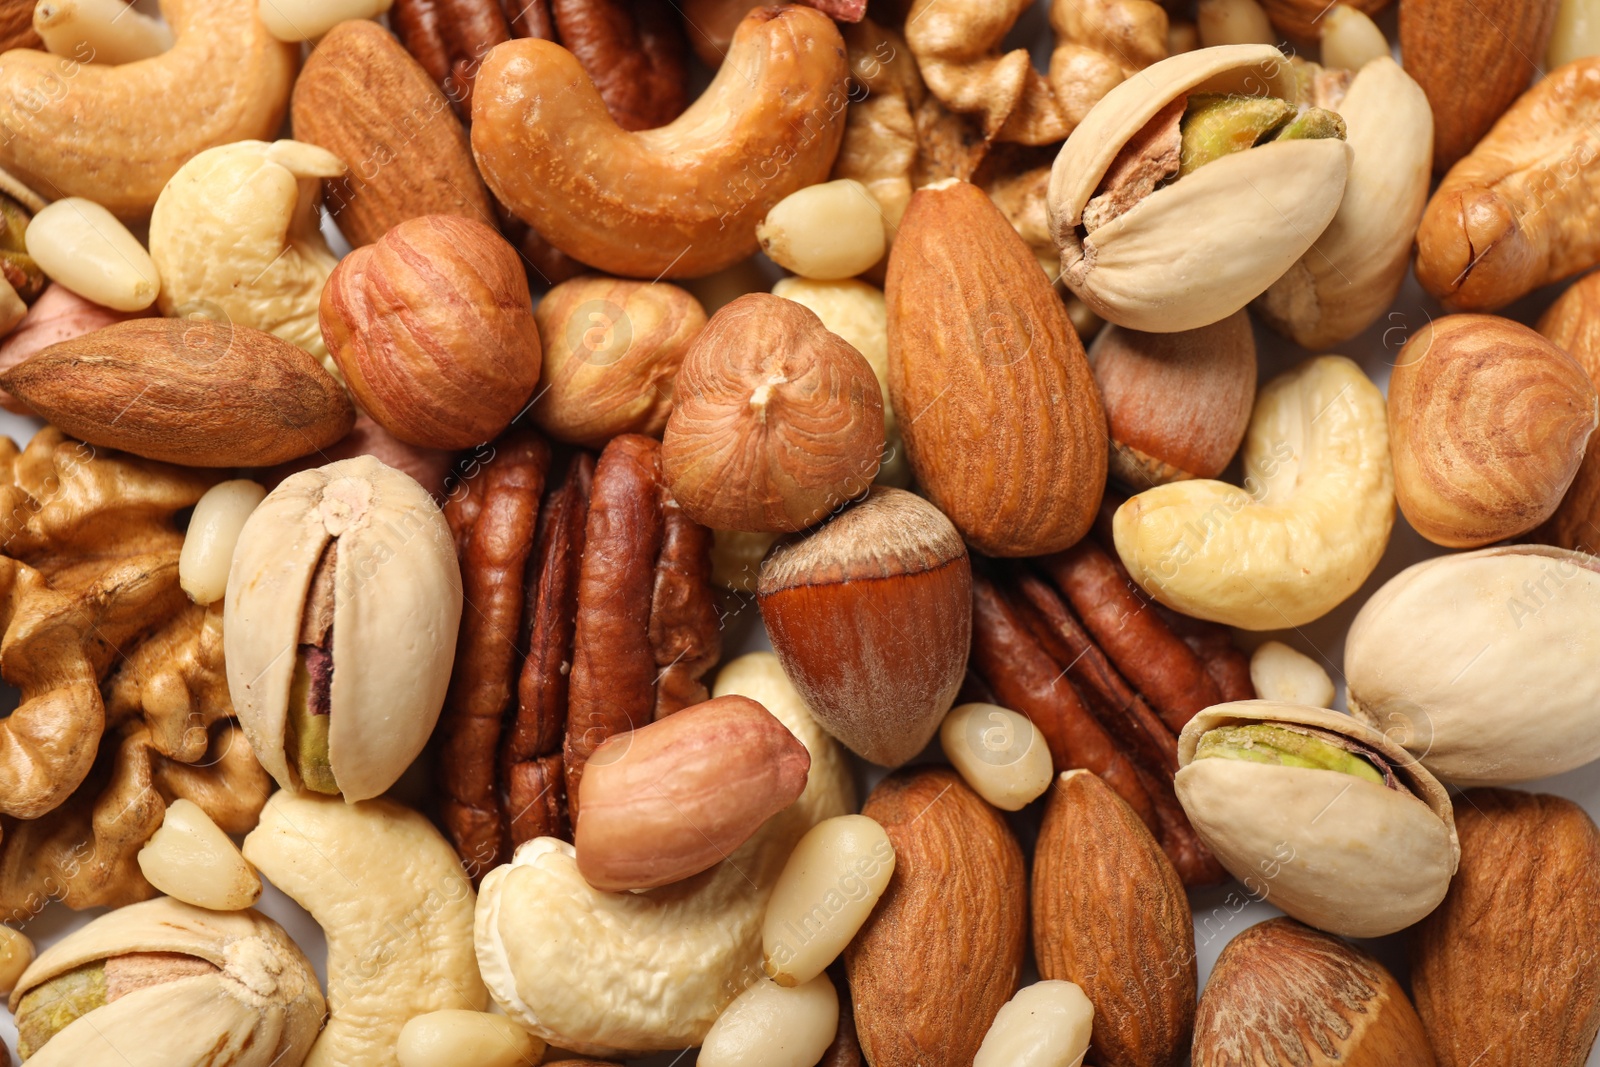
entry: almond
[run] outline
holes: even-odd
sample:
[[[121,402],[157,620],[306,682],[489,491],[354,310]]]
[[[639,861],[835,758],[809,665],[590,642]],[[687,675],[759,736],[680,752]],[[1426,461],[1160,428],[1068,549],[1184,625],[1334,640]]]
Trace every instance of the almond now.
[[[390,33],[373,21],[351,19],[331,29],[308,58],[292,95],[292,118],[295,137],[330,150],[348,165],[348,176],[326,182],[326,202],[341,231],[354,247],[372,243],[397,224],[422,215],[455,214],[493,226],[495,221],[488,193],[473,161],[467,135],[446,98],[425,71]]]
[[[1058,296],[1030,250],[987,195],[969,183],[952,180],[920,189],[911,200],[890,253],[886,285],[890,392],[894,410],[900,414],[908,458],[920,485],[972,545],[990,556],[1035,556],[1067,548],[1087,533],[1103,493],[1107,470],[1107,427],[1105,414],[1081,343]]]
[[[1196,1011],[1197,972],[1191,911],[1178,874],[1135,812],[1095,774],[1074,769],[1061,774],[1051,792],[1036,847],[1032,885],[1034,950],[1041,977],[1079,984],[1094,1005],[1093,1060],[1102,1067],[1177,1067],[1187,1053]]]
[[[872,793],[861,813],[884,826],[897,857],[894,874],[871,917],[845,952],[861,1047],[871,1067],[969,1067],[996,1015],[1018,987],[1027,926],[1021,849],[1003,819],[947,767],[921,767],[890,774]]]
[[[1473,789],[1459,796],[1454,808],[1461,849],[1460,866],[1443,904],[1413,929],[1410,943],[1414,997],[1440,1067],[1583,1067],[1600,1030],[1600,956],[1595,952],[1594,931],[1600,927],[1600,831],[1580,806],[1559,797],[1497,789]]]
[[[226,323],[168,318],[126,321],[50,346],[1,375],[0,386],[66,433],[95,446],[123,450],[149,459],[198,467],[267,467],[314,452],[340,440],[354,425],[354,409],[341,386],[306,352],[265,332]]]
[[[1536,74],[1554,28],[1560,0],[1400,0],[1399,31],[1406,72],[1421,86],[1431,105],[1434,118],[1434,170],[1441,174],[1466,155],[1528,86]]]

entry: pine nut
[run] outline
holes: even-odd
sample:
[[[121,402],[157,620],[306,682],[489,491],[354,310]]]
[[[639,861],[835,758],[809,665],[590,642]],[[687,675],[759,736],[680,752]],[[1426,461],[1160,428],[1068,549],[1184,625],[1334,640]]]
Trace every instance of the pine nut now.
[[[732,1001],[709,1029],[697,1060],[699,1067],[814,1067],[833,1040],[838,1024],[839,1010],[837,994],[826,975],[820,975],[803,985],[788,989],[761,978]]]
[[[803,277],[824,280],[850,278],[873,266],[884,255],[885,243],[880,207],[863,184],[852,179],[842,179],[802,188],[774,205],[756,231],[763,249],[773,261]]]
[[[940,729],[941,747],[964,780],[989,803],[1003,810],[1018,811],[1043,794],[1052,782],[1051,757],[1042,735],[1025,716],[994,704],[969,703],[950,710]]]
[[[1254,0],[1199,0],[1197,19],[1200,46],[1208,48],[1223,45],[1256,43],[1277,44],[1278,36],[1262,7]]]
[[[1374,21],[1361,10],[1339,3],[1331,8],[1322,20],[1321,39],[1321,57],[1323,65],[1331,68],[1358,71],[1370,61],[1391,55],[1389,42]]]
[[[339,23],[346,20],[376,18],[390,9],[393,0],[260,0],[260,16],[269,33],[280,41],[291,43],[314,40],[322,36]]]
[[[538,1063],[543,1055],[545,1043],[504,1016],[462,1009],[444,1009],[414,1017],[406,1022],[400,1033],[395,1051],[401,1067],[520,1067]]]
[[[101,205],[82,198],[73,197],[53,202],[33,218],[25,233],[26,250],[48,277],[90,301],[119,311],[138,311],[150,307],[160,291],[159,274],[148,252],[124,225]]]
[[[764,965],[768,975],[783,987],[801,986],[822,973],[862,927],[888,883],[896,862],[893,847],[881,825],[864,815],[847,815],[825,820],[811,829],[794,848],[770,896],[763,924]]]
[[[259,877],[234,844],[198,805],[183,798],[169,803],[161,825],[137,855],[138,864],[146,879],[160,891],[185,903],[216,911],[239,911],[252,905],[262,892]]]
[[[245,521],[266,495],[266,490],[256,482],[240,479],[221,483],[208,490],[195,505],[179,559],[180,585],[196,604],[209,605],[223,598],[234,548]]]
[[[1019,991],[999,1010],[973,1061],[973,1067],[1080,1067],[1089,1044],[1093,1019],[1093,1006],[1080,987],[1067,981],[1040,981]]]
[[[1256,649],[1250,660],[1251,680],[1259,698],[1321,708],[1332,708],[1335,698],[1335,686],[1328,674],[1317,662],[1294,649],[1277,641],[1268,641]]]

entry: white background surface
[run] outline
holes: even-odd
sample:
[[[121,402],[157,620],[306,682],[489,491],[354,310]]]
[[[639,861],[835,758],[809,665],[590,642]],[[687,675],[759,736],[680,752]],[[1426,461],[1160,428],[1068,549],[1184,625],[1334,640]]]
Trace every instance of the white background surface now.
[[[1318,622],[1297,630],[1266,634],[1237,634],[1240,645],[1247,650],[1272,637],[1317,658],[1335,679],[1343,708],[1342,654],[1344,633],[1359,607],[1382,583],[1408,565],[1441,551],[1423,540],[1397,515],[1394,533],[1379,568],[1356,596]],[[1379,386],[1386,386],[1392,361],[1409,334],[1445,312],[1409,278],[1392,310],[1364,334],[1336,350],[1358,361]],[[1240,907],[1244,892],[1237,882],[1189,895],[1195,916],[1197,959],[1202,985],[1223,945],[1240,931],[1280,912],[1267,903],[1249,902]],[[300,908],[269,885],[258,907],[284,925],[316,963],[321,976],[325,948],[321,931]],[[1520,786],[1526,790],[1554,793],[1581,803],[1592,816],[1600,817],[1600,765],[1592,765],[1561,776]],[[729,621],[723,659],[769,646],[753,605],[747,602]],[[25,929],[41,950],[101,912],[74,913],[57,904],[48,908]],[[1311,354],[1258,326],[1261,382]],[[1048,55],[1046,14],[1049,0],[1042,0],[1014,30],[1010,45],[1031,44],[1040,58]],[[1397,936],[1362,943],[1406,982],[1404,936]],[[1530,297],[1502,313],[1531,325],[1561,290],[1560,285]],[[0,432],[23,444],[38,424],[0,411]],[[1042,801],[1011,819],[1029,853]],[[418,766],[397,789],[406,799],[416,800],[425,772]],[[669,1054],[638,1062],[686,1067],[694,1061],[693,1052],[677,1056]],[[14,1051],[16,1033],[9,1014],[0,1009],[0,1037]],[[862,791],[883,772],[860,764],[858,776]],[[1393,8],[1379,21],[1392,40],[1396,39]],[[1600,938],[1600,931],[1573,931],[1574,936]],[[921,758],[942,760],[935,745]],[[1589,1058],[1588,1067],[1600,1067],[1600,1053]]]

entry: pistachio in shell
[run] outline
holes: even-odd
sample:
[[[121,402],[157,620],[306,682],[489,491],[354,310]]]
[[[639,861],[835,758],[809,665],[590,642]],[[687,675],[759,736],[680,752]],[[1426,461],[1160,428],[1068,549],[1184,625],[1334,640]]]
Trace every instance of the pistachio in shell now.
[[[462,605],[460,572],[451,534],[438,505],[414,479],[368,455],[293,474],[272,491],[244,523],[233,558],[225,601],[224,632],[230,696],[260,763],[284,788],[342,795],[350,801],[375,797],[391,785],[421,751],[439,716],[452,667]]]
[[[1286,139],[1281,128],[1301,114],[1294,68],[1269,45],[1236,45],[1203,49],[1164,59],[1112,89],[1073,132],[1053,165],[1047,204],[1052,236],[1061,250],[1062,278],[1077,297],[1107,321],[1149,332],[1173,332],[1201,327],[1227,317],[1261,294],[1305,253],[1336,214],[1352,158],[1329,116],[1310,116]],[[1183,136],[1185,102],[1199,97],[1206,115]],[[1135,193],[1113,209],[1105,198],[1121,186]],[[1183,154],[1194,153],[1186,172],[1179,174]]]
[[[20,1054],[37,1067],[68,1067],[111,1062],[138,1067],[262,1067],[303,1061],[321,1025],[325,1004],[311,964],[278,925],[255,911],[213,912],[160,896],[101,916],[41,954],[22,975],[9,1003],[18,1027]]]
[[[1391,739],[1351,717],[1323,709],[1259,700],[1219,704],[1196,715],[1180,734],[1176,793],[1195,829],[1220,862],[1255,895],[1305,923],[1344,936],[1377,937],[1403,929],[1426,915],[1443,899],[1459,857],[1451,806],[1444,788]]]

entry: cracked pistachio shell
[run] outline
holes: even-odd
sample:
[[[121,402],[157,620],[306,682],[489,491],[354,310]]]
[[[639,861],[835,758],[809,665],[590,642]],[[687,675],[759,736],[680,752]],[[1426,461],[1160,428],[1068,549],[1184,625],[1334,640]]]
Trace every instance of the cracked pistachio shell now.
[[[1392,58],[1385,56],[1362,67],[1336,111],[1345,119],[1352,158],[1343,197],[1334,218],[1306,254],[1257,301],[1257,308],[1271,325],[1308,349],[1323,349],[1358,335],[1392,305],[1409,265],[1412,245],[1426,203],[1431,174],[1433,125],[1432,109],[1422,89]]]
[[[1378,937],[1401,930],[1431,912],[1443,900],[1460,855],[1447,791],[1389,737],[1340,712],[1257,699],[1217,705],[1198,713],[1180,734],[1176,793],[1195,829],[1220,862],[1256,897],[1313,926],[1346,937]],[[1385,756],[1409,794],[1339,772],[1217,758],[1194,759],[1201,736],[1214,728],[1258,722],[1300,724],[1348,737]]]
[[[1422,765],[1439,778],[1463,787],[1514,783],[1559,774],[1600,758],[1600,565],[1600,559],[1584,553],[1537,545],[1516,545],[1438,557],[1408,568],[1379,589],[1356,616],[1347,638],[1344,663],[1352,712],[1403,744]]]
[[[375,797],[392,785],[422,750],[439,716],[451,672],[462,607],[460,572],[451,534],[438,506],[415,480],[367,455],[293,474],[264,499],[244,525],[232,558],[225,601],[224,635],[230,697],[259,761],[285,789],[300,785],[285,755],[284,737],[300,627],[311,578],[330,540],[339,539],[334,598],[328,748],[333,775],[347,802]]]
[[[25,993],[78,966],[129,953],[176,953],[205,960],[219,969],[214,973],[184,977],[132,991],[84,1015],[55,1034],[27,1062],[38,1067],[82,1067],[89,1064],[116,1064],[120,1067],[277,1067],[302,1063],[321,1026],[325,1003],[310,963],[277,923],[253,911],[216,913],[161,897],[104,914],[42,953],[23,974],[9,1004],[14,1013]]]
[[[1266,94],[1296,103],[1299,94],[1290,62],[1271,45],[1230,45],[1197,50],[1162,60],[1112,89],[1072,133],[1053,165],[1047,202],[1052,235],[1061,250],[1062,277],[1072,292],[1105,320],[1150,333],[1195,329],[1228,317],[1262,293],[1298,261],[1334,217],[1344,192],[1352,152],[1344,142],[1330,139],[1278,141],[1225,156],[1156,191],[1116,219],[1086,236],[1079,233],[1082,214],[1122,147],[1175,98],[1196,92]]]

